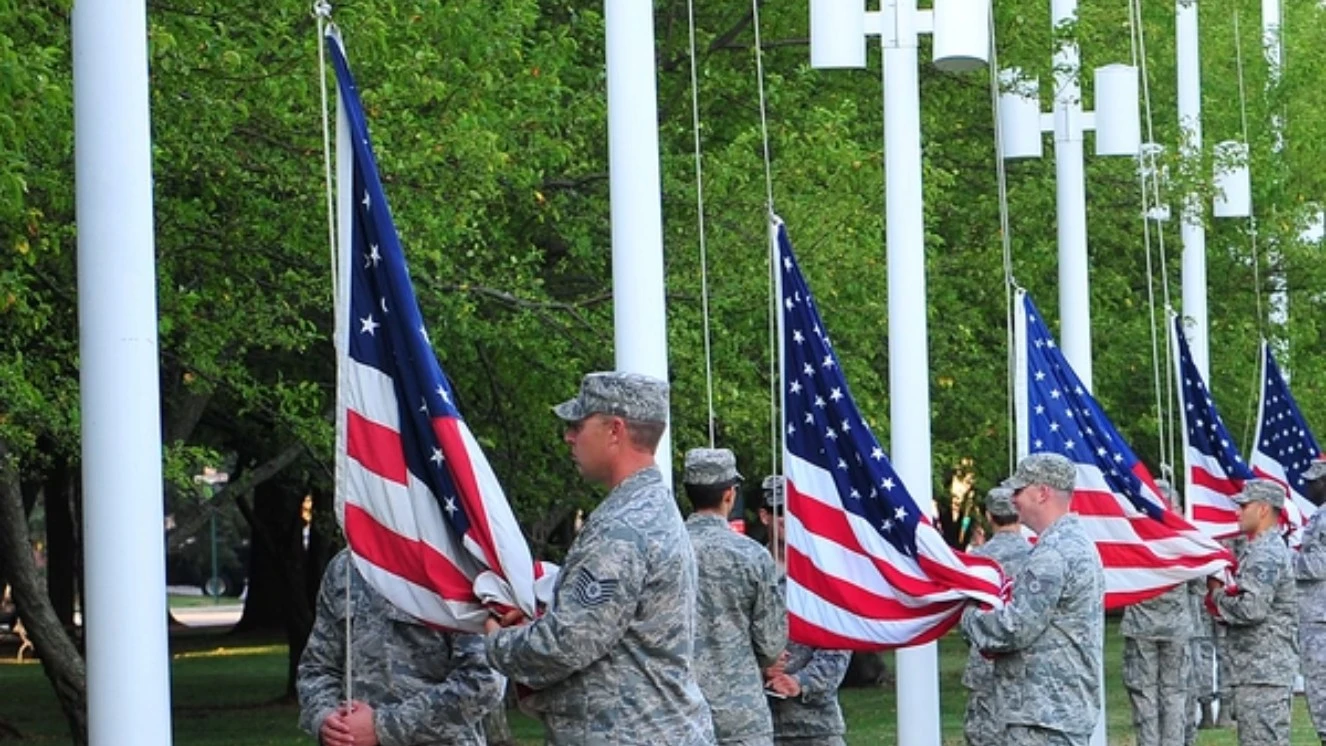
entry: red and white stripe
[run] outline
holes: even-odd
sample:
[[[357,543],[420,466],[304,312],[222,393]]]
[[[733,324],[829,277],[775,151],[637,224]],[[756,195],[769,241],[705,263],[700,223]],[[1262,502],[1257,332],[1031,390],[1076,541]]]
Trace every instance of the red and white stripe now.
[[[1001,606],[1004,577],[994,560],[956,552],[945,543],[941,534],[923,517],[916,532],[917,557],[901,553],[862,518],[845,509],[831,473],[784,451],[787,486],[787,555],[789,630],[792,639],[822,649],[878,650],[921,644],[939,638],[958,621],[964,604],[973,600],[993,606]]]
[[[1232,498],[1242,490],[1242,480],[1229,478],[1217,459],[1189,446],[1185,450],[1187,469],[1185,493],[1191,523],[1204,533],[1215,538],[1224,538],[1239,533],[1237,506]]]

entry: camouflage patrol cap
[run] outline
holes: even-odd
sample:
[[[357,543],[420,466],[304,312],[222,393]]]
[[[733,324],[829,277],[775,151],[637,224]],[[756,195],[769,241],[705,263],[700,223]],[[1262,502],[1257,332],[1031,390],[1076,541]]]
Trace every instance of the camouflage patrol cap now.
[[[784,477],[777,475],[769,475],[762,481],[763,499],[763,506],[770,509],[783,507],[785,503],[785,496]]]
[[[1002,518],[1017,518],[1017,513],[1012,501],[1013,491],[1001,485],[993,488],[987,492],[984,503],[986,509],[991,515]]]
[[[1303,473],[1303,478],[1307,481],[1314,481],[1326,477],[1326,459],[1313,460],[1313,463],[1306,468]]]
[[[1241,491],[1232,498],[1234,502],[1241,505],[1253,502],[1263,502],[1277,509],[1283,509],[1286,493],[1285,488],[1273,481],[1266,479],[1252,479],[1245,482]]]
[[[667,382],[642,374],[610,371],[590,373],[583,378],[578,396],[553,407],[554,413],[563,420],[570,422],[578,422],[594,414],[604,414],[642,422],[667,422],[669,406],[669,386]]]
[[[1072,492],[1075,484],[1075,468],[1072,462],[1064,456],[1054,453],[1042,452],[1026,456],[1019,462],[1013,475],[1003,482],[1002,486],[1014,491],[1036,484],[1042,484],[1063,492]]]
[[[727,449],[694,448],[685,453],[683,479],[684,484],[701,486],[716,485],[726,485],[743,480],[742,475],[737,471],[735,457],[732,451]]]

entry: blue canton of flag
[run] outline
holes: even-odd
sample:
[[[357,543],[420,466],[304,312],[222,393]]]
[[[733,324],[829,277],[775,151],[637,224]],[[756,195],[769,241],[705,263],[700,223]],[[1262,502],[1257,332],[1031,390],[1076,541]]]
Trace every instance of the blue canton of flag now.
[[[777,264],[783,393],[784,463],[788,504],[787,541],[789,628],[793,640],[825,649],[883,649],[924,643],[940,636],[958,620],[963,605],[972,599],[999,606],[1003,579],[997,565],[985,558],[966,556],[949,548],[902,482],[856,406],[811,293],[798,266],[785,227],[777,221],[773,241]]]
[[[1184,419],[1185,471],[1185,493],[1187,513],[1190,521],[1205,533],[1218,538],[1238,532],[1237,506],[1231,498],[1241,490],[1244,481],[1253,477],[1252,471],[1239,453],[1216,408],[1200,372],[1193,361],[1180,318],[1176,315],[1171,320],[1173,327],[1172,345],[1176,363],[1175,369]]]
[[[1292,395],[1272,353],[1269,343],[1262,342],[1262,389],[1257,427],[1251,464],[1257,476],[1274,480],[1288,487],[1293,505],[1286,504],[1286,517],[1295,528],[1301,527],[1316,509],[1302,491],[1304,483],[1303,472],[1313,461],[1321,456],[1321,449]]]
[[[361,575],[396,606],[424,621],[455,629],[481,631],[486,612],[485,602],[534,614],[534,565],[512,512],[485,457],[455,405],[453,389],[433,352],[374,160],[365,116],[339,38],[333,34],[327,40],[339,84],[338,159],[340,202],[340,287],[338,291],[338,501],[349,546]],[[482,576],[487,593],[477,594],[474,587]]]

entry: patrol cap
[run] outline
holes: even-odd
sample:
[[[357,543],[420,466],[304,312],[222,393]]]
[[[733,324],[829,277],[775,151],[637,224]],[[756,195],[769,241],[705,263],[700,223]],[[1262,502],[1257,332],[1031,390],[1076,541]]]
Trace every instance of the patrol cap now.
[[[696,486],[726,485],[743,480],[742,475],[736,470],[736,460],[732,451],[728,449],[695,448],[686,452],[684,462],[683,483]]]
[[[1314,481],[1326,477],[1326,459],[1316,459],[1303,471],[1303,478],[1308,481]]]
[[[785,494],[784,477],[777,475],[771,475],[764,478],[761,485],[763,492],[763,506],[768,509],[781,508],[785,505]]]
[[[993,488],[986,493],[984,504],[986,509],[991,515],[1002,518],[1017,518],[1017,513],[1012,501],[1013,490],[1001,485]]]
[[[1241,491],[1232,498],[1234,502],[1241,505],[1253,502],[1263,502],[1277,509],[1283,509],[1286,493],[1285,488],[1273,481],[1266,479],[1252,479],[1245,482]]]
[[[666,422],[668,418],[669,402],[669,386],[667,382],[642,374],[610,371],[590,373],[583,378],[578,396],[553,407],[554,413],[563,420],[570,422],[578,422],[594,414],[604,414],[641,422]]]
[[[1013,475],[1003,482],[1002,486],[1014,491],[1036,484],[1043,484],[1059,491],[1070,492],[1074,489],[1076,470],[1072,462],[1064,456],[1056,453],[1042,452],[1028,455],[1019,462]]]

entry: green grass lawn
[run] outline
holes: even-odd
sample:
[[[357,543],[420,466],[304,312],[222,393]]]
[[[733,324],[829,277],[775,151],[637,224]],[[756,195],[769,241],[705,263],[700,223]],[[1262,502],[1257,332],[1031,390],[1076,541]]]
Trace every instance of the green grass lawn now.
[[[296,728],[296,707],[279,702],[284,690],[286,667],[285,646],[253,644],[225,637],[197,636],[174,640],[172,667],[172,697],[174,709],[174,743],[180,746],[290,746],[313,743]],[[0,717],[17,727],[31,744],[64,744],[69,740],[55,701],[38,663],[17,664],[8,659],[0,663]],[[841,696],[849,726],[849,742],[854,746],[895,745],[895,692],[889,688],[844,690]],[[943,734],[945,746],[962,744],[962,715],[966,695],[959,684],[966,650],[960,638],[951,635],[940,642],[940,680]],[[1109,741],[1112,746],[1133,745],[1129,705],[1118,676],[1122,644],[1115,625],[1111,623],[1107,640],[1107,674]],[[1314,746],[1318,743],[1300,698],[1296,701],[1293,719],[1295,745]],[[539,724],[515,712],[511,724],[522,744],[540,744]],[[1235,746],[1234,731],[1201,731],[1197,742],[1203,746]]]

